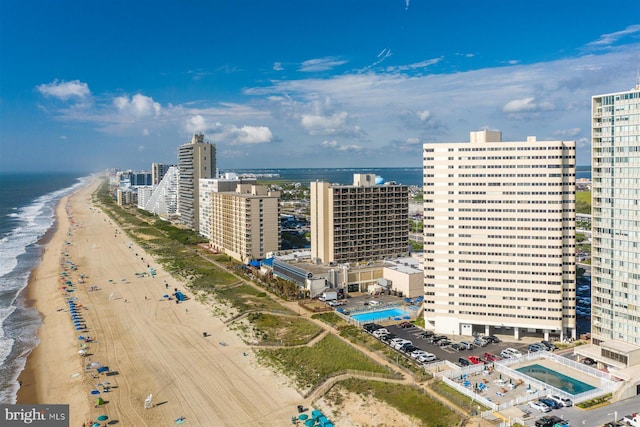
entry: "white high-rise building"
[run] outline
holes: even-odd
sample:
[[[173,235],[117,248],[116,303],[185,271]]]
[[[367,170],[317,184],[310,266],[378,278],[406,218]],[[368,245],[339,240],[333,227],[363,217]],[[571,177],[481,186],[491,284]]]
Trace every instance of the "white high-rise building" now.
[[[195,231],[199,231],[199,179],[204,178],[211,178],[215,177],[216,171],[216,145],[204,141],[204,134],[194,134],[191,141],[180,146],[178,150],[179,160],[178,199],[178,214],[182,223]]]
[[[469,335],[473,333],[498,334],[512,333],[516,339],[528,332],[545,336],[576,336],[575,292],[575,141],[538,141],[534,136],[519,142],[503,142],[500,131],[471,132],[471,142],[424,144],[424,212],[425,324],[439,333]]]
[[[593,348],[580,349],[581,354],[591,357],[603,365],[619,369],[640,364],[640,84],[631,90],[592,97],[592,262],[591,268],[592,286],[592,336]]]

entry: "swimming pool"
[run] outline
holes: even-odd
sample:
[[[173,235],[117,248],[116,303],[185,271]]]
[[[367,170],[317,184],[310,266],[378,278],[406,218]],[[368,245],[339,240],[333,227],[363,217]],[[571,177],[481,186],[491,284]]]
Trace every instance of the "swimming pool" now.
[[[396,308],[387,309],[376,311],[372,311],[364,313],[350,315],[352,316],[350,317],[359,322],[373,322],[383,320],[392,320],[396,318],[405,319],[410,319],[410,314],[402,309]]]
[[[579,394],[583,392],[595,389],[595,387],[547,368],[538,364],[532,365],[517,369],[517,371],[539,380],[573,395]]]

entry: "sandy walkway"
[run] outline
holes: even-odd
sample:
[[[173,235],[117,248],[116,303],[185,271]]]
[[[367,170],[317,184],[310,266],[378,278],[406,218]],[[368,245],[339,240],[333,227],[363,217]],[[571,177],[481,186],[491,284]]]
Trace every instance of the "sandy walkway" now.
[[[288,425],[301,396],[287,382],[256,363],[249,348],[218,319],[211,316],[205,306],[192,299],[180,304],[162,298],[175,287],[189,295],[184,286],[177,283],[124,235],[104,213],[90,206],[90,197],[98,183],[93,183],[60,203],[58,210],[58,228],[29,287],[29,296],[46,319],[39,333],[41,342],[29,359],[18,403],[70,403],[72,427],[103,414],[125,426],[175,426],[175,419],[183,415],[186,425],[255,426]],[[88,327],[88,332],[74,330],[65,300],[65,295],[73,295],[85,309],[80,311]],[[95,379],[84,368],[89,361],[101,363],[119,374]],[[74,283],[75,293],[61,291],[60,266],[76,264],[77,270],[69,271],[69,279]],[[96,383],[110,381],[111,391],[99,395],[109,403],[94,409],[95,396],[90,394]],[[80,356],[78,334],[89,335],[98,341],[89,344],[87,358]],[[147,264],[156,269],[156,277],[137,277],[135,273],[148,272]],[[151,393],[156,407],[143,409],[144,400]],[[81,274],[85,275],[84,284],[78,284]],[[202,335],[204,330],[210,334],[206,339]],[[165,290],[165,279],[171,287]],[[69,222],[64,208],[72,218]]]

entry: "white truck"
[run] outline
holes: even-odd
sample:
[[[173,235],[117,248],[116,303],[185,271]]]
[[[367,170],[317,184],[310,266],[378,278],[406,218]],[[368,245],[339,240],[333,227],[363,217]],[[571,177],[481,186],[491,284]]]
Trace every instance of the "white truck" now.
[[[337,300],[338,299],[338,295],[336,291],[326,291],[322,293],[322,295],[318,299],[325,302]]]

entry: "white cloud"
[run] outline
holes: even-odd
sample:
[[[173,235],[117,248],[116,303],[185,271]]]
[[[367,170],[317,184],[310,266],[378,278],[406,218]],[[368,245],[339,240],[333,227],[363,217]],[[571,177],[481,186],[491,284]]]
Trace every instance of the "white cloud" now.
[[[225,125],[218,121],[206,118],[201,115],[196,115],[189,118],[186,124],[185,129],[191,134],[195,132],[204,132],[209,140],[216,143],[229,144],[241,144],[245,145],[269,143],[273,141],[273,135],[271,130],[266,126],[256,126],[244,125],[240,127],[230,124]]]
[[[320,58],[308,60],[303,62],[300,67],[298,71],[308,72],[323,71],[327,71],[348,62],[345,60],[339,59],[335,57],[326,57],[324,58]]]
[[[316,115],[310,114],[304,114],[301,119],[302,126],[312,135],[322,135],[320,134],[328,135],[338,133],[345,125],[348,117],[348,113],[344,112],[336,113],[329,116]]]
[[[145,148],[143,145],[139,145],[138,147],[138,151],[141,152],[142,152],[146,149]]]
[[[598,47],[603,46],[609,46],[614,44],[625,37],[630,35],[634,35],[640,33],[640,25],[630,25],[626,29],[619,31],[615,32],[601,35],[599,39],[588,44],[588,46],[594,46]]]
[[[273,70],[276,71],[283,71],[284,69],[284,68],[280,62],[274,62],[273,66]]]
[[[58,98],[65,101],[71,98],[82,98],[89,97],[91,93],[87,84],[78,80],[71,81],[67,82],[63,81],[59,81],[56,79],[51,83],[38,85],[37,90],[43,95]]]
[[[416,114],[421,122],[422,121],[428,120],[431,116],[431,115],[430,111],[426,110],[421,110],[423,111],[417,111]]]
[[[157,116],[161,112],[161,107],[159,103],[154,101],[153,98],[141,94],[137,94],[130,98],[127,96],[120,96],[113,99],[113,103],[120,112],[133,115],[137,117]]]
[[[570,138],[574,137],[578,135],[582,132],[582,128],[572,128],[570,129],[565,129],[557,130],[557,131],[553,133],[553,135],[564,139],[565,138]]]
[[[529,112],[546,111],[550,111],[554,109],[554,105],[549,102],[542,102],[536,103],[534,97],[528,97],[526,98],[513,100],[508,102],[503,107],[503,111],[506,113],[522,113]]]
[[[324,147],[330,148],[334,148],[337,147],[338,144],[336,140],[325,140],[320,144]]]
[[[390,66],[386,68],[387,72],[399,72],[411,70],[415,70],[429,67],[438,63],[443,59],[441,56],[440,58],[436,58],[405,65],[395,66]]]

